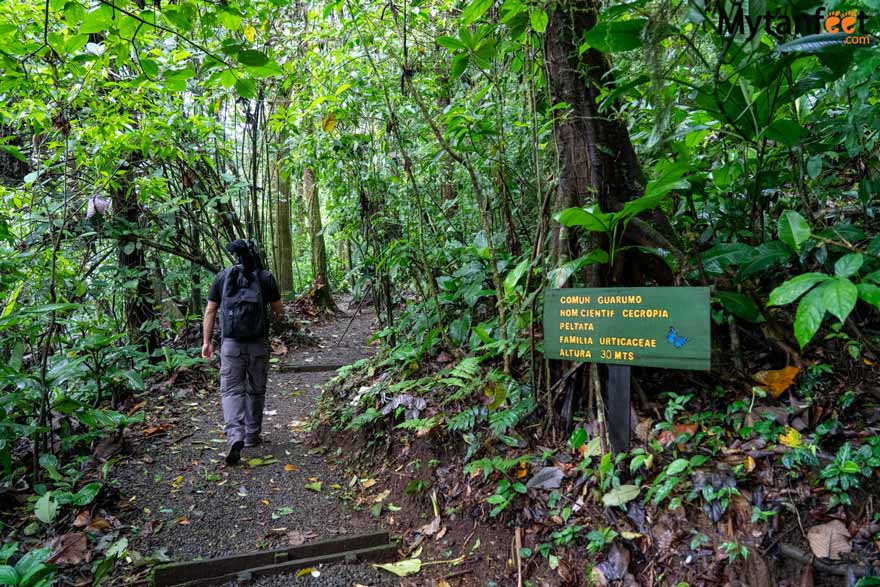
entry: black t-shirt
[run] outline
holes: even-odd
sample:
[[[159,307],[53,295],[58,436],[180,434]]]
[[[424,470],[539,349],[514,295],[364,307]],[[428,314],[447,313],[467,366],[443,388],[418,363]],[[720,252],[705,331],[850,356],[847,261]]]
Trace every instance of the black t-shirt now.
[[[264,302],[268,305],[281,299],[280,292],[274,277],[271,272],[265,270],[261,270],[258,276],[260,282],[261,290]],[[220,304],[222,300],[223,287],[226,275],[230,269],[224,269],[216,275],[208,291],[208,300]],[[263,308],[268,318],[268,308]],[[268,319],[266,321],[267,330],[266,335],[268,335]]]

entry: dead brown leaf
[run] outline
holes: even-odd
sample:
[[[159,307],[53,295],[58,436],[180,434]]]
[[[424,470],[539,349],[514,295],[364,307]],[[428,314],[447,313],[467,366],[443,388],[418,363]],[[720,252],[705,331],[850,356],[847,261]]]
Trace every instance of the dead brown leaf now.
[[[800,371],[800,368],[796,366],[790,366],[775,370],[764,370],[756,372],[751,376],[754,380],[761,384],[763,389],[771,394],[774,398],[778,397],[789,388]]]
[[[128,416],[132,416],[136,413],[142,409],[147,405],[147,401],[143,401],[136,404],[129,410],[127,414]]]
[[[88,525],[91,519],[91,515],[88,510],[84,510],[78,513],[73,523],[74,527],[82,528]]]
[[[75,532],[57,536],[46,545],[51,549],[51,553],[46,562],[60,566],[71,565],[75,565],[89,559],[90,555],[86,534],[83,532]]]
[[[811,527],[807,533],[807,538],[814,556],[829,558],[835,560],[839,560],[842,553],[851,553],[852,547],[849,533],[843,522],[839,520],[833,520],[824,524]]]
[[[148,427],[143,432],[144,437],[148,438],[157,435],[166,433],[168,426],[167,424],[160,424],[160,425]]]

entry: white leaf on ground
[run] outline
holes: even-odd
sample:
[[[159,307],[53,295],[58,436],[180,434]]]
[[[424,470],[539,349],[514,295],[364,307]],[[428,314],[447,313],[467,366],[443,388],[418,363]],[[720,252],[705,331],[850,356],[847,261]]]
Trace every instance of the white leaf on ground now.
[[[526,487],[529,489],[555,489],[560,487],[564,474],[558,467],[545,467],[540,470],[527,482]]]
[[[843,522],[835,519],[830,522],[812,527],[808,530],[807,537],[811,549],[814,555],[818,557],[824,557],[836,560],[840,559],[840,553],[851,553],[852,547],[849,533]]]
[[[428,536],[432,536],[438,532],[440,528],[441,521],[439,516],[437,516],[429,523],[422,526],[419,530],[420,533]]]
[[[603,504],[607,507],[619,506],[627,503],[639,496],[640,488],[634,485],[621,485],[602,496]]]
[[[396,563],[378,564],[372,564],[373,567],[382,569],[392,573],[397,576],[403,577],[417,573],[420,571],[422,564],[421,560],[417,558],[407,559]]]

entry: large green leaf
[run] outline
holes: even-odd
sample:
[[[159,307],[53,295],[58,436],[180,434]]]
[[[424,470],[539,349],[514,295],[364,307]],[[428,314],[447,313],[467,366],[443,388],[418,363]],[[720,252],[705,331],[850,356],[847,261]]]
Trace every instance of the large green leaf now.
[[[778,221],[778,231],[779,239],[785,243],[795,251],[800,251],[800,245],[810,238],[810,226],[804,217],[797,212],[792,210],[787,210],[783,212]]]
[[[799,275],[793,278],[788,280],[773,290],[770,295],[768,305],[773,306],[785,305],[794,301],[817,284],[830,279],[830,277],[822,273],[812,272]]]
[[[611,225],[612,215],[600,211],[598,205],[581,208],[569,208],[560,212],[555,215],[555,219],[561,224],[568,227],[578,226],[592,232],[601,232],[605,233],[609,232]]]
[[[872,305],[876,308],[880,310],[880,287],[867,283],[861,283],[857,285],[859,298]]]
[[[718,291],[715,294],[723,308],[734,315],[749,322],[756,323],[763,322],[764,320],[759,307],[755,302],[746,296],[738,292]]]
[[[817,34],[804,36],[784,44],[777,46],[776,51],[783,53],[791,52],[816,53],[823,52],[831,48],[845,45],[846,35],[842,34],[828,33]]]
[[[471,24],[484,15],[491,6],[494,0],[472,0],[468,6],[462,11],[462,20],[465,25]]]
[[[248,66],[259,67],[265,65],[269,60],[267,56],[262,51],[251,49],[246,49],[241,51],[237,55],[237,60],[244,65]]]
[[[764,130],[764,136],[771,140],[782,143],[788,146],[793,146],[797,144],[803,133],[803,129],[796,121],[789,119],[780,119],[775,121],[768,127]]]
[[[858,253],[852,253],[842,256],[835,264],[835,274],[837,277],[846,278],[850,277],[856,274],[863,264],[864,260],[863,256]]]
[[[735,243],[719,243],[701,255],[702,262],[704,266],[705,271],[712,274],[722,274],[730,265],[740,265],[748,262],[756,255],[756,248],[744,243],[733,242]]]
[[[549,20],[547,13],[542,8],[534,8],[530,14],[530,22],[534,30],[539,34],[543,34],[546,30]]]
[[[855,306],[858,296],[858,290],[856,286],[847,279],[837,278],[833,278],[826,283],[820,288],[822,293],[822,301],[827,311],[836,317],[842,322],[845,320]]]
[[[82,507],[91,503],[99,493],[102,486],[101,483],[94,482],[86,485],[80,489],[77,493],[73,495],[72,502],[74,505]]]
[[[505,294],[508,296],[512,295],[515,287],[526,271],[529,265],[529,259],[524,259],[505,277],[504,284]]]
[[[0,565],[0,585],[11,586],[16,586],[19,580],[19,576],[15,569],[11,566],[7,565]]]
[[[647,23],[647,19],[636,19],[600,22],[583,35],[584,44],[580,48],[581,52],[587,48],[592,47],[603,53],[629,51],[642,46],[641,33]]]
[[[246,78],[237,79],[234,85],[236,92],[242,97],[248,99],[256,98],[256,85],[253,80]]]
[[[48,524],[52,523],[57,515],[58,509],[58,504],[52,496],[51,492],[47,492],[36,502],[34,512],[37,519],[44,523]]]
[[[790,258],[792,254],[791,250],[784,244],[781,241],[776,240],[761,244],[757,248],[755,254],[746,265],[745,263],[737,274],[737,280],[742,281],[753,275],[760,273],[771,267],[782,264]]]
[[[825,308],[822,299],[822,293],[821,288],[816,288],[808,293],[800,302],[797,309],[794,325],[794,333],[799,344],[802,349],[807,345],[814,336],[818,330],[824,318],[825,312]]]

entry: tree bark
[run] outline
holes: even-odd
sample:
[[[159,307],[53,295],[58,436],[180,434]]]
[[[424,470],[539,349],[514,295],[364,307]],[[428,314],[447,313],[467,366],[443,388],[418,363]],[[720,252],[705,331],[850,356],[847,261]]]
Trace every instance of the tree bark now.
[[[326,247],[322,231],[323,231],[318,190],[315,183],[314,174],[311,168],[305,167],[303,181],[308,210],[312,268],[313,275],[312,298],[319,307],[335,311],[335,305],[331,293],[328,276]]]
[[[132,181],[133,171],[140,160],[140,154],[130,156],[128,170],[112,193],[114,209],[119,211],[121,235],[118,246],[118,266],[126,279],[136,278],[136,285],[133,292],[125,299],[125,308],[126,324],[129,337],[132,342],[143,345],[147,352],[151,353],[160,346],[158,331],[152,327],[144,331],[143,327],[156,319],[150,271],[146,265],[144,245],[139,242],[140,219],[144,216]]]
[[[291,292],[293,288],[292,259],[291,210],[291,181],[289,175],[282,173],[279,169],[277,176],[279,190],[276,199],[275,238],[277,247],[274,255],[277,260],[277,275],[279,287],[282,294]]]

